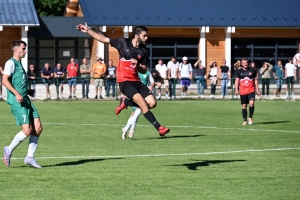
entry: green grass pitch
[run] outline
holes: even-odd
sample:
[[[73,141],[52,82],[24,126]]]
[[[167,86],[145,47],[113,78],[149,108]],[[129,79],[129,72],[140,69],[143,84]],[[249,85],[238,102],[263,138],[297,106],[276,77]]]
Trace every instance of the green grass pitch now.
[[[136,130],[134,139],[121,140],[121,128],[125,125],[132,109],[122,111],[118,117],[114,113],[118,101],[78,101],[38,102],[34,103],[40,114],[44,129],[35,156],[38,163],[44,167],[40,170],[24,165],[23,160],[27,153],[28,138],[13,153],[10,168],[2,163],[0,167],[0,199],[129,199],[171,199],[222,199],[243,200],[264,199],[268,200],[281,199],[300,199],[300,101],[257,101],[255,105],[254,121],[253,125],[242,126],[241,106],[239,101],[199,101],[159,101],[157,106],[153,111],[158,120],[161,124],[171,128],[171,132],[162,140],[155,129],[146,121],[144,117],[140,116]],[[14,136],[20,129],[16,124],[7,104],[3,101],[0,105],[1,112],[0,119],[1,148],[10,143]]]

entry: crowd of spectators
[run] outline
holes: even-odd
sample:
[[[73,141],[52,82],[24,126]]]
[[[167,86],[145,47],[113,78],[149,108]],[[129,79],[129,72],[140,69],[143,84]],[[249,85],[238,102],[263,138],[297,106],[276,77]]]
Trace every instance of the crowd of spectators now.
[[[181,98],[185,98],[192,81],[196,82],[196,93],[198,98],[204,98],[204,92],[207,87],[207,83],[210,84],[210,98],[215,98],[218,84],[220,85],[220,98],[228,98],[228,89],[234,81],[235,76],[234,72],[241,67],[239,59],[233,66],[233,71],[226,63],[226,59],[222,60],[222,64],[218,67],[217,60],[212,60],[206,68],[200,59],[191,64],[186,56],[182,57],[181,62],[177,61],[176,57],[172,56],[166,65],[162,59],[159,60],[153,69],[149,69],[155,82],[155,86],[153,92],[159,101],[162,96],[162,88],[164,88],[164,94],[166,99],[170,100],[176,96],[176,84],[180,82],[181,88]],[[89,86],[92,82],[95,86],[95,95],[94,99],[103,99],[102,93],[102,89],[105,88],[105,96],[116,98],[120,95],[120,91],[116,91],[116,66],[113,65],[113,60],[108,60],[108,68],[101,57],[91,66],[84,57],[80,66],[75,62],[74,58],[70,58],[70,63],[64,68],[59,62],[54,69],[46,62],[40,71],[40,77],[37,77],[37,70],[33,64],[29,65],[28,73],[29,89],[36,90],[36,85],[40,78],[45,88],[46,99],[51,99],[50,92],[50,87],[53,83],[56,87],[57,99],[64,98],[63,94],[64,90],[64,84],[67,83],[69,87],[69,99],[77,99],[76,94],[77,83],[81,83],[82,90],[82,98],[89,99]],[[260,69],[256,69],[257,75],[261,75],[261,85],[262,97],[267,99],[270,98],[270,85],[271,79],[276,79],[276,89],[275,94],[278,99],[280,96],[284,78],[286,81],[286,98],[296,98],[294,92],[294,83],[297,78],[296,71],[297,68],[292,64],[292,59],[287,63],[284,67],[280,59],[274,66],[268,62],[264,62]],[[254,62],[250,62],[250,67],[257,68]],[[1,78],[3,69],[0,64],[0,80]],[[2,99],[2,83],[0,89],[0,99]],[[33,98],[37,95],[34,93]]]

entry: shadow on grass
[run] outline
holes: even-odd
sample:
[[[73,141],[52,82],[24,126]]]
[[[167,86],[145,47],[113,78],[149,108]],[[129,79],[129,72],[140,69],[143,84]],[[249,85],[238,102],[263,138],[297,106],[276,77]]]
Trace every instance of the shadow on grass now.
[[[256,122],[253,124],[272,124],[283,123],[287,123],[292,121],[271,121],[269,122]]]
[[[124,158],[108,158],[102,159],[103,158],[99,159],[83,159],[75,161],[64,162],[56,164],[50,165],[45,165],[41,166],[44,168],[53,167],[59,167],[70,166],[74,166],[83,164],[93,162],[98,162],[107,160],[111,160],[122,159]],[[24,166],[20,166],[21,168],[24,167],[31,167],[30,165],[26,165]]]
[[[214,164],[228,163],[235,162],[243,162],[247,160],[203,160],[205,161],[194,162],[192,163],[188,163],[180,165],[168,165],[171,166],[184,166],[188,168],[190,170],[199,170],[196,168],[201,167],[207,167]]]
[[[197,134],[199,135],[168,135],[168,134],[164,137],[158,137],[160,136],[151,138],[146,138],[136,139],[139,140],[147,140],[151,139],[149,140],[156,139],[169,139],[184,138],[192,138],[204,136],[206,135]]]

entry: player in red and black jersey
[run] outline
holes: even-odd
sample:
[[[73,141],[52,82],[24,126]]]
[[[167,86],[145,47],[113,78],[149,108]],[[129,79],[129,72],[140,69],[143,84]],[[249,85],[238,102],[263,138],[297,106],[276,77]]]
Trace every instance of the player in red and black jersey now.
[[[134,28],[133,33],[134,38],[108,38],[101,33],[97,33],[90,29],[86,26],[79,24],[76,28],[81,31],[87,33],[97,40],[103,43],[109,44],[118,50],[120,59],[119,64],[117,70],[117,81],[119,85],[121,92],[128,98],[122,97],[119,105],[116,109],[117,116],[121,111],[129,106],[133,106],[141,108],[142,112],[147,120],[158,130],[160,136],[165,136],[170,130],[170,129],[160,125],[153,114],[149,109],[156,107],[156,99],[146,85],[143,84],[138,76],[138,72],[145,74],[147,71],[147,67],[148,59],[147,50],[145,45],[148,38],[148,29],[144,26],[138,26]]]
[[[259,97],[260,93],[258,85],[257,72],[255,68],[251,67],[248,66],[248,60],[244,57],[241,62],[241,64],[242,68],[240,68],[236,71],[235,90],[235,94],[237,95],[240,93],[241,102],[242,106],[242,114],[244,121],[242,125],[247,125],[247,106],[249,103],[249,122],[250,126],[253,122],[252,118],[253,116],[254,110],[255,94],[255,90],[256,92]]]

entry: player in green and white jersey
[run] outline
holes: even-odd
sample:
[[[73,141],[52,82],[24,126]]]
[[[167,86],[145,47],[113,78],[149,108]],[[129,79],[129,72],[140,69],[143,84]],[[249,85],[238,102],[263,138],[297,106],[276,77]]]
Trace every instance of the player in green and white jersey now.
[[[42,126],[39,115],[35,107],[30,100],[28,96],[28,81],[27,74],[22,65],[21,59],[25,57],[27,51],[26,49],[27,45],[24,41],[20,40],[15,40],[12,44],[13,57],[9,59],[6,63],[4,68],[2,81],[3,85],[7,88],[7,102],[10,106],[11,111],[14,116],[16,120],[16,124],[21,126],[22,130],[16,134],[10,145],[4,147],[4,163],[8,166],[10,166],[10,160],[13,150],[24,140],[29,136],[29,144],[27,156],[25,158],[23,163],[28,164],[36,168],[43,168],[37,164],[34,158],[34,154],[36,150],[38,142],[39,137],[42,131]]]
[[[134,134],[136,125],[138,118],[141,113],[141,109],[137,107],[132,107],[132,111],[131,115],[128,120],[126,126],[122,128],[122,138],[125,139],[126,139],[127,132],[130,127],[128,134],[129,139],[130,138],[132,138]],[[152,90],[155,85],[154,79],[149,71],[148,71],[144,74],[138,73],[140,79],[143,84],[148,85],[150,91],[152,91]]]

